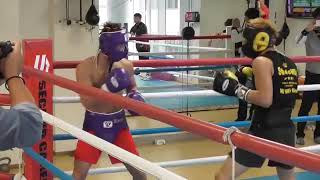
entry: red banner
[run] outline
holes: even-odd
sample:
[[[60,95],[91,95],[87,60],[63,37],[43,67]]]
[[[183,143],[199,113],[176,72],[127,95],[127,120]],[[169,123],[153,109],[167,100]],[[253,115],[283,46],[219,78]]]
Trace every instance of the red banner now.
[[[35,40],[24,40],[23,42],[24,62],[25,66],[29,66],[42,71],[50,73],[53,73],[52,41],[45,39],[37,39]],[[38,77],[33,77],[25,75],[24,76],[27,86],[31,92],[39,108],[44,111],[51,114],[53,113],[53,86],[52,84],[42,80],[39,80]],[[43,125],[42,140],[33,147],[34,150],[49,161],[53,163],[53,127],[45,123]],[[48,170],[41,166],[35,161],[26,155],[24,156],[25,164],[25,177],[29,180],[52,180],[53,178],[52,174]]]

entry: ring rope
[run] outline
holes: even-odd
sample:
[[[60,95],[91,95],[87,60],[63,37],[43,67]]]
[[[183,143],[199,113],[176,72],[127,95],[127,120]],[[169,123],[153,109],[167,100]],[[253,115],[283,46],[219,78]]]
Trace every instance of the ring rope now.
[[[222,96],[226,96],[212,90],[198,90],[196,91],[185,91],[165,92],[146,93],[142,93],[143,97],[147,99],[165,98],[184,97],[203,97]],[[54,104],[55,103],[79,103],[80,101],[80,97],[78,96],[72,96],[68,97],[53,97]],[[320,84],[315,84],[317,85],[300,85],[298,86],[298,90],[299,92],[310,91],[316,91],[320,90]],[[207,80],[213,81],[212,80],[209,76]],[[198,75],[190,75],[190,77],[193,77]]]
[[[136,135],[146,135],[155,134],[174,133],[180,132],[184,131],[180,129],[175,127],[165,127],[163,128],[157,128],[139,129],[135,129],[130,131],[131,134],[135,136]],[[248,127],[251,125],[251,121],[243,121],[237,122],[232,121],[228,122],[224,122],[215,124],[226,128],[228,128],[234,126],[239,128],[244,127]],[[291,119],[294,123],[301,122],[311,122],[320,121],[320,115],[316,116],[312,116],[296,117]],[[64,140],[77,139],[68,134],[56,134],[58,135],[54,135],[54,140]]]
[[[29,67],[24,67],[24,74],[32,76],[36,76],[42,79],[68,89],[87,96],[97,97],[101,100],[105,100],[113,103],[117,106],[132,110],[140,114],[150,118],[159,120],[162,122],[173,125],[177,127],[196,134],[201,135],[216,141],[223,143],[222,138],[225,128],[214,125],[189,117],[153,106],[145,104],[145,103],[129,99],[115,94],[107,93],[104,91],[93,87],[82,85],[78,83],[59,76],[53,75],[39,71]],[[272,160],[298,167],[311,171],[320,172],[320,156],[315,154],[302,151],[292,147],[269,141],[256,137],[245,134],[237,134],[237,136],[233,136],[232,139],[233,143],[238,147],[265,157]],[[255,144],[253,148],[252,144]]]
[[[64,180],[73,180],[73,178],[69,175],[64,172],[58,168],[56,167],[52,164],[46,159],[34,151],[33,150],[32,148],[23,148],[24,152],[35,160],[39,163],[44,167],[61,179]]]
[[[252,60],[248,58],[207,58],[205,59],[192,59],[186,60],[186,59],[164,60],[160,59],[158,60],[136,61],[132,61],[135,68],[136,67],[156,67],[177,66],[202,66],[223,65],[221,66],[230,65],[247,65],[251,64]],[[76,66],[82,61],[68,61],[56,60],[53,65],[54,70],[55,69],[65,69],[76,68]],[[319,62],[320,62],[320,56],[292,56],[294,57],[289,57],[296,63]]]
[[[164,168],[176,167],[189,166],[197,165],[210,164],[214,164],[223,162],[227,157],[228,156],[218,156],[214,157],[210,157],[194,159],[189,159],[173,161],[154,163]],[[93,175],[109,173],[124,172],[126,171],[125,167],[121,165],[121,167],[102,168],[94,169],[90,169],[88,174]],[[315,145],[313,146],[312,146],[300,148],[302,150],[314,152],[320,152],[320,145]],[[42,166],[43,164],[42,160],[37,160]],[[68,171],[64,173],[68,174],[72,174],[72,172]],[[47,169],[47,166],[43,166],[46,167]],[[56,174],[55,172],[52,173]],[[33,156],[34,155],[30,156],[33,157]]]
[[[201,51],[190,51],[192,52],[178,51],[162,52],[129,52],[128,55],[131,56],[150,56],[148,57],[157,56],[174,55],[192,55],[207,54],[211,54],[211,56],[214,51],[203,50]],[[219,51],[222,52],[232,52],[232,50],[225,50],[223,51]],[[158,57],[157,59],[159,59]]]
[[[171,161],[159,162],[153,162],[156,164],[164,168],[184,167],[186,167],[198,165],[215,164],[219,164],[224,162],[228,157],[228,155],[223,155],[225,156],[217,156],[201,158],[189,159]],[[90,169],[88,173],[90,175],[94,175],[110,173],[126,172],[127,170],[125,166],[119,166],[117,167],[112,167],[102,168]],[[320,145],[313,145],[315,146],[311,146],[300,148],[299,149],[312,152],[319,153],[320,151]],[[72,174],[72,171],[66,171],[67,174]]]
[[[183,40],[182,36],[168,35],[146,35],[148,34],[136,37],[130,37],[129,40],[138,40],[142,41],[151,40]],[[229,35],[219,35],[215,36],[195,36],[191,39],[193,40],[208,39],[229,39],[232,37]]]
[[[221,163],[225,161],[226,160],[228,156],[226,155],[224,156],[218,156],[201,158],[191,159],[178,160],[174,161],[160,162],[154,163],[164,168],[180,167],[184,167],[196,165],[213,164]],[[94,175],[110,173],[126,172],[127,170],[125,166],[120,166],[118,167],[112,167],[104,168],[90,169],[88,173],[90,175]],[[320,145],[313,145],[315,146],[311,146],[300,148],[302,150],[314,152],[320,152]],[[41,161],[46,161],[46,159],[40,160],[34,159],[42,165],[46,165]],[[71,175],[73,171],[68,171],[64,173]],[[35,154],[36,156],[40,156],[36,153]],[[56,175],[55,171],[52,173]],[[33,158],[33,155],[30,156]],[[46,167],[47,169],[47,166],[43,166]],[[31,151],[33,151],[32,148]]]
[[[152,175],[163,180],[168,180],[175,179],[180,180],[184,180],[186,179],[181,177],[150,162],[136,155],[130,153],[117,146],[106,141],[76,127],[70,124],[65,122],[62,120],[43,111],[41,111],[44,121],[49,124],[67,132],[72,134],[80,140],[83,141],[100,150],[106,152],[112,156],[121,160],[142,171]]]
[[[218,52],[222,51],[223,52],[229,49],[223,48],[219,48],[207,47],[191,46],[186,46],[178,44],[159,43],[154,43],[139,41],[129,41],[132,43],[148,45],[164,46],[169,47],[174,47],[186,49],[192,49],[205,50],[209,50],[213,52]]]
[[[197,66],[195,67],[182,67],[160,68],[135,68],[135,73],[136,75],[142,72],[159,72],[176,71],[174,72],[181,71],[191,71],[208,70],[215,70],[225,68],[231,68],[231,66]]]

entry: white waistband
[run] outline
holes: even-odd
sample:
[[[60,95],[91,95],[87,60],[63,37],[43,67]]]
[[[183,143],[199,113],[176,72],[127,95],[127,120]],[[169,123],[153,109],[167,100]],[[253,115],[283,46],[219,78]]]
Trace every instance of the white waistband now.
[[[87,109],[85,110],[91,113],[102,115],[114,115],[122,112],[123,110],[122,108],[121,110],[111,113],[103,113],[92,111]]]

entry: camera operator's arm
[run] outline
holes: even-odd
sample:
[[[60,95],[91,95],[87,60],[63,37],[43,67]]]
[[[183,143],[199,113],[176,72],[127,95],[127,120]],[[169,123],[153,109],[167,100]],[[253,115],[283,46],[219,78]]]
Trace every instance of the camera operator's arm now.
[[[0,139],[0,150],[6,150],[17,147],[18,148],[31,147],[41,139],[42,131],[42,117],[40,112],[34,104],[30,103],[22,103],[17,105],[16,105],[10,109],[4,109],[0,108],[0,124],[1,122],[0,131],[1,132]]]
[[[22,70],[23,62],[21,51],[21,46],[18,41],[13,47],[13,51],[4,58],[0,59],[0,65],[1,71],[6,81],[8,89],[10,93],[11,101],[11,109],[0,109],[0,130],[1,134],[0,139],[0,150],[4,150],[16,147],[22,148],[23,147],[29,147],[36,143],[41,139],[42,129],[42,118],[41,114],[39,110],[34,103],[34,100],[31,94],[24,84],[23,79],[18,77]]]
[[[296,39],[296,44],[299,45],[304,45],[307,40],[307,37],[311,31],[312,32],[315,29],[316,25],[315,27],[316,21],[314,20],[313,19],[303,31],[301,31],[301,33],[296,36],[295,41]]]
[[[16,42],[13,50],[4,60],[3,58],[3,71],[4,76],[7,81],[7,85],[10,93],[11,101],[11,106],[15,106],[17,104],[25,102],[34,103],[34,100],[30,92],[24,84],[23,80],[20,78],[13,78],[11,77],[19,76],[22,70],[23,66],[23,58],[21,54],[21,44],[18,42]],[[9,80],[7,79],[12,78]]]

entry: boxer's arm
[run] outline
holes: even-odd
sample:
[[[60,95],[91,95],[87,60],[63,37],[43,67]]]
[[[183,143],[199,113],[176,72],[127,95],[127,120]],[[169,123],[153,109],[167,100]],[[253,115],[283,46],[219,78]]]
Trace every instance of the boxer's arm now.
[[[263,107],[267,108],[271,106],[273,99],[273,86],[272,82],[273,70],[273,66],[272,62],[268,58],[262,57],[258,57],[258,58],[254,60],[252,64],[253,68],[253,74],[254,72],[256,90],[252,90],[248,93],[247,97],[247,101],[253,104]]]
[[[123,68],[128,72],[130,76],[131,86],[128,90],[129,91],[133,90],[137,90],[137,86],[134,76],[134,67],[132,62],[126,59],[121,60],[120,62],[122,66],[122,68]]]
[[[90,76],[90,72],[87,70],[89,69],[86,64],[80,64],[77,66],[76,73],[76,80],[81,84],[89,86],[93,86],[92,80]],[[95,105],[97,100],[93,98],[90,96],[85,96],[80,94],[80,100],[82,104],[86,109],[91,109],[89,108]],[[82,62],[85,63],[86,61]]]
[[[136,25],[135,25],[130,29],[130,33],[131,35],[135,35],[136,33]]]

